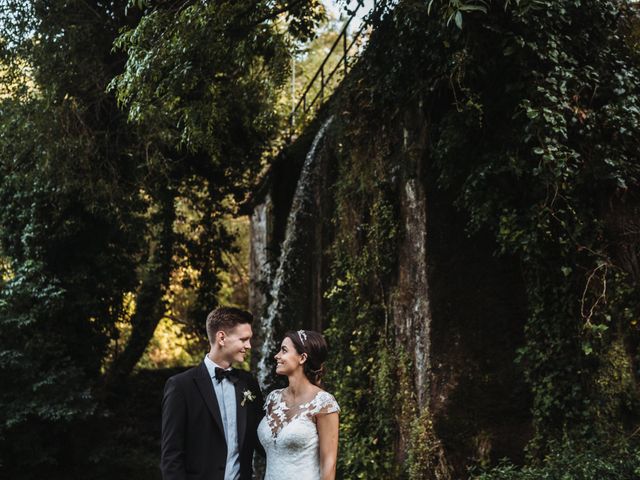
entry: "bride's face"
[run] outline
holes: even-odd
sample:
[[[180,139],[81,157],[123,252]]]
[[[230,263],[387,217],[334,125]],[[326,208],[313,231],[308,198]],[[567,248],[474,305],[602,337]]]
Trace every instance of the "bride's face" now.
[[[306,356],[298,354],[293,343],[290,338],[285,337],[281,344],[280,351],[275,355],[276,365],[276,373],[280,375],[291,375],[296,369],[301,368]]]

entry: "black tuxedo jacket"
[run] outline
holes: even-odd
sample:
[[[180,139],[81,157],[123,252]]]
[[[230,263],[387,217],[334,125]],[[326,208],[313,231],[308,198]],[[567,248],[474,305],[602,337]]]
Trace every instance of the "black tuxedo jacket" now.
[[[168,379],[165,386],[162,408],[161,467],[163,480],[224,480],[227,452],[227,448],[220,411],[210,376],[204,362],[197,366]],[[249,372],[239,371],[239,378],[235,385],[237,414],[238,440],[241,480],[250,480],[252,476],[252,464],[253,452],[257,445],[257,427],[263,415],[263,399],[258,383]],[[255,398],[251,401],[247,400],[241,405],[246,390],[251,391]]]

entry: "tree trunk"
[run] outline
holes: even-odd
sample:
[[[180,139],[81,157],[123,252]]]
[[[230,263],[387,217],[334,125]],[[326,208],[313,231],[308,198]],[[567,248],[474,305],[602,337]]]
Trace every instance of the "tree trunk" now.
[[[151,339],[158,324],[165,314],[165,307],[164,296],[169,284],[172,268],[172,261],[174,240],[173,227],[175,216],[172,193],[164,186],[159,195],[159,211],[156,215],[156,222],[157,230],[150,235],[148,261],[141,275],[141,280],[136,299],[136,309],[131,321],[131,335],[124,350],[114,360],[105,377],[104,387],[107,394],[112,394],[121,389],[134,368],[144,353]]]

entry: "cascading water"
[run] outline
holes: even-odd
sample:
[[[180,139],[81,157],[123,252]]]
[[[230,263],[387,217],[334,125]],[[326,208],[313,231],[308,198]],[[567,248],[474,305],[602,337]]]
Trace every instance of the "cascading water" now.
[[[276,332],[275,322],[282,319],[287,310],[286,306],[293,289],[291,284],[301,275],[300,263],[304,261],[301,257],[310,232],[308,223],[313,220],[315,207],[313,186],[317,183],[318,171],[318,147],[334,117],[330,117],[322,125],[315,137],[310,149],[307,154],[297,183],[290,211],[287,220],[285,235],[277,268],[270,291],[271,302],[261,323],[263,340],[260,350],[260,357],[258,365],[258,380],[264,390],[268,385],[268,377],[271,370],[272,354],[279,339],[274,338]],[[286,318],[291,323],[295,318]]]
[[[265,291],[261,288],[254,288],[267,281],[270,277],[271,273],[269,269],[270,264],[268,256],[268,248],[271,237],[271,230],[270,213],[272,206],[272,202],[269,194],[267,194],[262,203],[254,207],[250,223],[250,238],[251,244],[249,273],[250,271],[250,282],[254,287],[249,290],[249,308],[252,313],[259,312],[263,310],[266,299]]]

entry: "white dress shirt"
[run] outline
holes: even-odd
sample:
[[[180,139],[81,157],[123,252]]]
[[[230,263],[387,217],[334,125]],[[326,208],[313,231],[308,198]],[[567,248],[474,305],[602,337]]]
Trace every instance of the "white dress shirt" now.
[[[227,447],[227,459],[224,480],[238,480],[240,473],[240,468],[238,444],[237,429],[236,404],[236,394],[234,385],[228,378],[224,378],[220,383],[215,378],[215,367],[222,368],[214,362],[207,356],[205,356],[205,365],[212,380],[214,390],[220,410]]]

